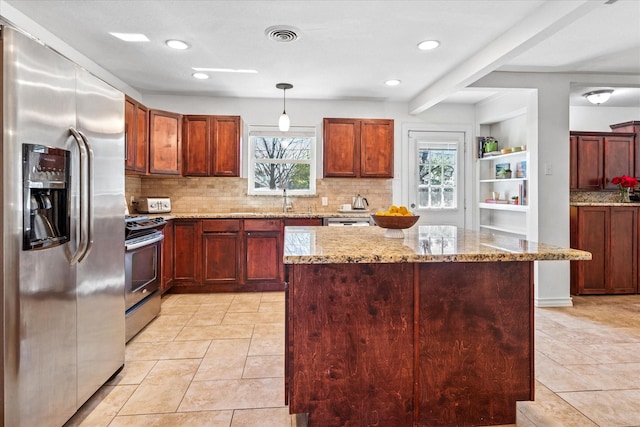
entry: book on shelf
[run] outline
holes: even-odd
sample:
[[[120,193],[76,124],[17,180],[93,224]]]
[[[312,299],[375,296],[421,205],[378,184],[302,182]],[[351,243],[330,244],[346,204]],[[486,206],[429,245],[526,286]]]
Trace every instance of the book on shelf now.
[[[489,198],[487,199],[485,199],[485,203],[500,204],[508,204],[508,202],[507,200],[503,200],[497,199],[499,200]]]
[[[495,178],[498,179],[502,179],[506,178],[507,174],[507,171],[511,172],[510,165],[510,163],[499,163],[501,164],[496,164],[495,169]]]

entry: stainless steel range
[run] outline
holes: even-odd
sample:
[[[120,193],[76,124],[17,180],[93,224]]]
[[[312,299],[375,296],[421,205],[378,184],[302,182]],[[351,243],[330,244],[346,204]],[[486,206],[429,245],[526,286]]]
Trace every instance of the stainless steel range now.
[[[125,218],[125,333],[127,342],[139,332],[160,313],[161,297],[161,268],[162,241],[164,237],[162,230],[167,222],[162,217],[150,218],[146,216],[130,216]]]

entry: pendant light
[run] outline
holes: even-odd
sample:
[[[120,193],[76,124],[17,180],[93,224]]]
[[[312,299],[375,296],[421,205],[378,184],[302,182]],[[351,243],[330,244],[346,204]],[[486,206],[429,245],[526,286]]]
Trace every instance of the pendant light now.
[[[290,124],[290,120],[286,112],[286,90],[291,89],[294,85],[287,83],[277,83],[276,87],[283,90],[283,112],[280,117],[278,122],[279,130],[285,132],[289,130]]]

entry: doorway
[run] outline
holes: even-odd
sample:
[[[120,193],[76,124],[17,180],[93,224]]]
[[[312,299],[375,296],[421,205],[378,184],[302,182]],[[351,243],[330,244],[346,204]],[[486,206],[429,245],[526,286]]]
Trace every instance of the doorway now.
[[[454,225],[465,229],[465,152],[466,148],[464,132],[454,131],[419,131],[409,130],[408,135],[408,207],[416,214],[421,216],[420,224],[427,225],[431,224]]]

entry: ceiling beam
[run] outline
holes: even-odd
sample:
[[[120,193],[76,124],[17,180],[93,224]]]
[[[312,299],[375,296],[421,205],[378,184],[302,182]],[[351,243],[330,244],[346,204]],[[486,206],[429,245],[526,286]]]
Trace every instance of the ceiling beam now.
[[[544,40],[601,5],[604,1],[583,0],[579,1],[568,1],[546,0],[539,8],[499,36],[495,40],[461,63],[453,70],[423,90],[409,102],[409,114],[418,114],[441,102],[454,93],[465,88],[480,78],[488,74],[538,43]]]

